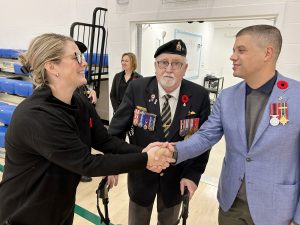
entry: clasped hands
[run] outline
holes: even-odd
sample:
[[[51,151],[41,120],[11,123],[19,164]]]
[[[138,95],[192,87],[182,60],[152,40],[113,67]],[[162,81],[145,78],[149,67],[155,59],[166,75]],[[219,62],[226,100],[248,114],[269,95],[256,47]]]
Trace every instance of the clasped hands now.
[[[168,166],[169,168],[170,163],[175,163],[175,159],[173,159],[174,147],[174,143],[162,142],[156,142],[149,144],[145,149],[144,147],[143,152],[147,152],[148,156],[147,169],[148,169],[153,172],[160,173],[164,168],[165,170]]]

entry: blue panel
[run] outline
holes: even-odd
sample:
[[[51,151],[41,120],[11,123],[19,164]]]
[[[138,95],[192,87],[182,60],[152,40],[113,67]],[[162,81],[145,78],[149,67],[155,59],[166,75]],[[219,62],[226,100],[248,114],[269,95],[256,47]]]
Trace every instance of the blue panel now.
[[[14,63],[14,73],[17,74],[21,75],[25,75],[29,76],[31,74],[24,74],[21,70],[22,65],[21,65],[18,63]]]
[[[33,90],[33,86],[31,82],[25,81],[19,81],[19,80],[14,83],[14,93],[17,95],[26,97],[31,95]]]
[[[5,140],[5,136],[7,128],[7,126],[0,126],[0,147],[3,148],[4,146]]]
[[[92,65],[98,65],[100,61],[100,54],[97,54],[93,53],[92,58]],[[108,66],[108,55],[106,54],[104,54],[103,59],[103,65],[101,66],[106,67]],[[88,59],[89,55],[86,53],[84,53],[85,58],[88,63],[89,57]]]
[[[1,78],[0,81],[0,91],[9,93],[10,94],[14,94],[14,83],[17,81],[12,79]]]
[[[13,59],[17,59],[20,53],[20,52],[24,52],[24,50],[14,49],[0,49],[0,58],[6,58]]]
[[[3,105],[5,106],[0,106],[0,122],[7,125],[10,124],[11,118],[14,111],[16,107],[17,106],[9,105]]]

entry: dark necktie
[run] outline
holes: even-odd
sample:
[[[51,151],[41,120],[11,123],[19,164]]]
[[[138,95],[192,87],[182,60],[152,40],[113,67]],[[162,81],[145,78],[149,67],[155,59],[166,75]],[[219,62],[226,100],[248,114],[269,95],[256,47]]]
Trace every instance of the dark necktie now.
[[[164,137],[165,135],[166,139],[169,134],[169,129],[171,125],[171,109],[168,101],[172,96],[168,94],[167,94],[163,96],[165,99],[165,100],[161,114],[162,121],[163,127]]]

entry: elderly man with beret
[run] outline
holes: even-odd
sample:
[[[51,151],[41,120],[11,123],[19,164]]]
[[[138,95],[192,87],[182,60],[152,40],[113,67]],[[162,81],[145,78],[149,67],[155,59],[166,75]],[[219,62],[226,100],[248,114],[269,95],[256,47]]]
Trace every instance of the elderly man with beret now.
[[[156,76],[144,78],[131,82],[128,87],[122,102],[110,123],[109,132],[113,135],[117,136],[128,130],[133,124],[134,130],[134,143],[143,147],[152,142],[158,141],[165,142],[175,142],[186,139],[200,127],[203,122],[207,119],[210,112],[210,104],[208,92],[201,86],[189,81],[183,79],[188,66],[186,58],[187,51],[185,43],[181,40],[175,39],[159,47],[156,51],[154,55],[155,60],[154,64]],[[185,186],[188,188],[191,198],[195,191],[208,161],[209,153],[204,154],[181,163],[175,166],[170,167],[158,174],[145,170],[129,173],[128,178],[128,187],[130,199],[129,208],[129,225],[149,225],[155,197],[157,198],[158,225],[173,225],[178,219],[183,190]]]

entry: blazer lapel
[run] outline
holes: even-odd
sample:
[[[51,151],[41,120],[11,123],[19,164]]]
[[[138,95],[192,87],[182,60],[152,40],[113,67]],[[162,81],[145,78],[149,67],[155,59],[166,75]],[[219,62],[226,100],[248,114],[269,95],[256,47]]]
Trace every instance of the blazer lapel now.
[[[269,125],[270,127],[270,105],[271,103],[275,103],[280,101],[279,98],[283,97],[285,92],[288,91],[288,88],[284,89],[279,89],[276,84],[277,84],[278,80],[284,80],[284,78],[282,75],[278,74],[278,76],[274,86],[271,94],[265,108],[263,116],[258,127],[257,128],[255,136],[251,148],[255,144],[264,132]],[[287,102],[287,99],[286,97],[281,100]]]
[[[157,81],[155,76],[149,83],[149,84],[146,89],[146,94],[147,92],[146,99],[145,99],[148,112],[157,115],[156,119],[155,130],[158,134],[159,137],[163,137],[164,135],[162,129],[162,125],[160,113],[160,107],[158,90],[158,86]]]
[[[235,109],[234,111],[234,115],[228,115],[226,116],[232,117],[232,121],[236,121],[236,125],[239,131],[242,143],[247,147],[246,131],[245,116],[245,101],[246,89],[245,82],[243,82],[238,88],[237,92],[235,92],[234,101],[234,105]],[[230,105],[227,106],[230,107]]]
[[[183,79],[181,86],[178,98],[178,101],[175,113],[169,132],[170,132],[169,135],[168,140],[171,140],[175,135],[179,133],[180,121],[180,119],[182,119],[186,117],[191,107],[191,100],[192,96],[191,92],[187,89],[186,90],[185,84]],[[187,95],[189,100],[188,101],[185,105],[185,107],[181,99],[183,95]]]

